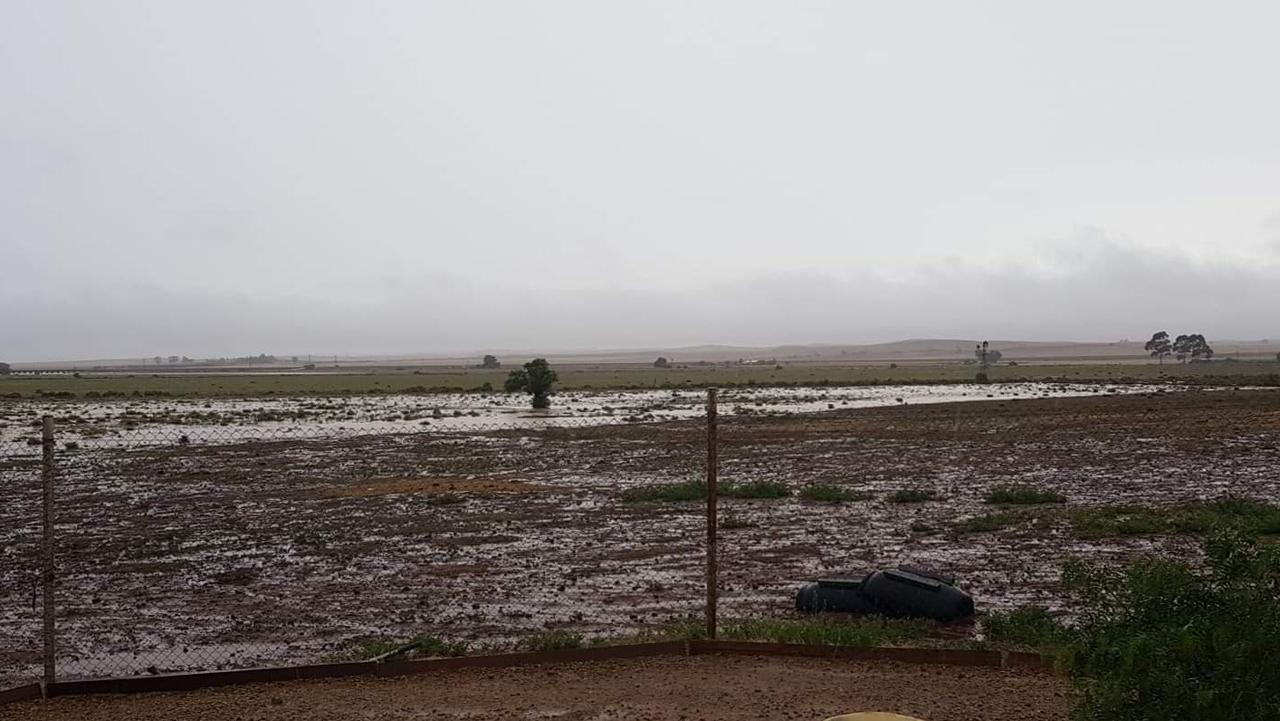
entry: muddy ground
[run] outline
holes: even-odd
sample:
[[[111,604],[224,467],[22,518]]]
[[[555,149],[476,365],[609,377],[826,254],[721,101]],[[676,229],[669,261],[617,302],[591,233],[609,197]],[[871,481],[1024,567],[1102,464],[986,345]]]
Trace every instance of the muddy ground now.
[[[801,659],[695,656],[492,670],[470,670],[401,679],[323,681],[248,686],[139,696],[66,698],[20,704],[5,710],[14,721],[54,721],[91,718],[102,721],[175,721],[193,719],[216,721],[355,721],[359,719],[465,719],[473,721],[524,719],[671,721],[690,719],[789,719],[816,721],[838,714],[874,710],[900,713],[931,721],[1048,721],[1067,718],[1070,700],[1067,682],[1062,677],[987,669]]]
[[[343,656],[362,640],[434,634],[482,649],[550,628],[607,636],[653,628],[702,612],[705,527],[703,506],[695,503],[623,504],[618,491],[636,485],[684,480],[702,470],[706,429],[698,420],[582,428],[384,435],[328,440],[284,440],[208,445],[197,436],[127,452],[84,445],[61,456],[58,502],[60,664],[69,675],[112,675],[315,660]],[[1189,537],[1075,539],[1060,509],[994,533],[958,534],[955,523],[991,510],[982,499],[993,485],[1019,481],[1057,490],[1069,500],[1065,508],[1114,503],[1157,505],[1236,494],[1275,501],[1280,490],[1280,391],[1220,390],[1105,397],[1008,400],[834,411],[798,417],[728,417],[721,426],[721,479],[833,484],[870,495],[866,500],[831,505],[793,498],[721,500],[721,618],[789,612],[796,587],[810,579],[906,561],[953,572],[984,611],[1035,603],[1064,609],[1058,566],[1072,554],[1116,562],[1150,550],[1193,557],[1198,541]],[[3,557],[0,584],[0,677],[28,676],[38,663],[39,623],[34,603],[39,509],[35,451],[4,461],[5,503],[0,509]],[[886,496],[904,487],[934,491],[939,501],[893,504]]]

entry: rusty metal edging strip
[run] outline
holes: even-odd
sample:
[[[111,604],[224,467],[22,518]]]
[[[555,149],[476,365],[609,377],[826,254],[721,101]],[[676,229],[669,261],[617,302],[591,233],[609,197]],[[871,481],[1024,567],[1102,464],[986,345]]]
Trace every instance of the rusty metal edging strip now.
[[[690,655],[710,654],[794,656],[873,661],[891,661],[904,663],[1027,669],[1046,671],[1051,670],[1051,664],[1039,654],[992,650],[886,647],[867,648],[742,641],[697,640],[688,642]]]
[[[0,690],[0,705],[27,700],[37,699],[42,697],[42,688],[40,683],[33,683],[28,685]]]
[[[140,693],[164,691],[180,691],[227,685],[360,676],[403,676],[470,668],[494,668],[580,661],[594,661],[662,655],[688,655],[686,642],[676,641],[579,649],[378,663],[370,661],[288,667],[259,668],[225,671],[185,673],[56,682],[48,687],[47,696],[122,693]]]
[[[1049,670],[1050,665],[1037,654],[979,650],[912,648],[862,648],[755,642],[696,640],[648,643],[605,647],[377,663],[373,661],[98,679],[57,682],[48,686],[46,696],[177,691],[240,684],[365,676],[391,677],[415,675],[472,668],[498,668],[531,665],[635,658],[648,656],[721,654],[771,656],[794,656],[854,660]],[[39,698],[42,692],[39,683],[0,692],[0,703]]]

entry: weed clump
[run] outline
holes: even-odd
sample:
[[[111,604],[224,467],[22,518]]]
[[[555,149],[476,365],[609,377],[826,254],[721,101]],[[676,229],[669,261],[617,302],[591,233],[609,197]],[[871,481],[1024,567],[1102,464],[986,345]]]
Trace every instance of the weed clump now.
[[[747,640],[802,644],[865,647],[883,646],[902,642],[923,636],[928,627],[926,621],[875,617],[841,618],[821,616],[807,619],[753,619],[727,623],[722,630],[722,637],[734,640]]]
[[[534,652],[564,650],[581,648],[584,643],[583,634],[560,630],[555,630],[536,633],[523,639],[519,645],[522,650]]]
[[[803,487],[799,493],[801,499],[810,501],[830,503],[840,503],[867,499],[867,494],[849,490],[832,485],[816,484]]]

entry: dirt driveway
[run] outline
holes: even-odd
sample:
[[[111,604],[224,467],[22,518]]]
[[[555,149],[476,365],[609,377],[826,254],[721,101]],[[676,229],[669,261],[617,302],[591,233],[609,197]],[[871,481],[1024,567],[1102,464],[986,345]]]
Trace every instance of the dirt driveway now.
[[[4,718],[16,721],[126,720],[131,721],[344,721],[428,719],[465,719],[472,721],[531,719],[663,721],[667,720],[772,719],[819,720],[840,713],[864,710],[894,711],[932,721],[1045,720],[1067,719],[1070,692],[1066,679],[1034,673],[975,668],[838,661],[801,658],[696,656],[656,658],[501,669],[473,669],[396,679],[367,679],[263,684],[188,692],[127,696],[65,697],[46,702],[31,702],[4,708]]]

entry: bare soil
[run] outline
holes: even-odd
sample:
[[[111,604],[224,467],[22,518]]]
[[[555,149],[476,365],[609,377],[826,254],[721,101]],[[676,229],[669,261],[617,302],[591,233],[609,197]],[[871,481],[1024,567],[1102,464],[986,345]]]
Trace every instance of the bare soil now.
[[[16,721],[185,721],[190,718],[211,721],[364,721],[368,719],[465,719],[469,721],[532,719],[657,721],[767,719],[820,720],[837,714],[859,711],[890,711],[932,721],[1050,721],[1067,718],[1070,701],[1067,680],[1053,676],[1001,670],[806,659],[693,656],[502,669],[452,671],[437,676],[264,684],[186,692],[127,696],[67,697],[6,707],[6,718]]]

